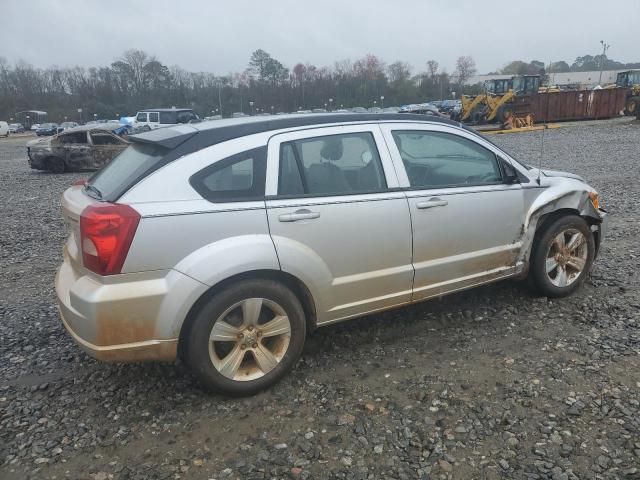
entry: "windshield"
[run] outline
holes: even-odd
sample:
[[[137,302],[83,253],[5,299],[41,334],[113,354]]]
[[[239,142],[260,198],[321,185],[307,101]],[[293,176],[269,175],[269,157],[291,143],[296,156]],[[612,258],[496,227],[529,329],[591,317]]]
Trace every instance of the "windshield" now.
[[[156,145],[148,144],[132,144],[118,155],[108,164],[91,178],[88,184],[92,187],[93,194],[89,191],[89,195],[109,199],[118,195],[124,186],[130,184],[150,170],[159,162],[166,153],[167,149]]]

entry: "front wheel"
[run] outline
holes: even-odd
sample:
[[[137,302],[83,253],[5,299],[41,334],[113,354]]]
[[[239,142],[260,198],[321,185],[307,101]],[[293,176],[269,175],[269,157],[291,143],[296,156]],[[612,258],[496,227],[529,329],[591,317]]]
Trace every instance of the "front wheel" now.
[[[243,281],[228,287],[210,299],[195,317],[188,339],[186,354],[189,365],[205,387],[232,396],[250,395],[272,386],[292,368],[302,353],[306,335],[306,327],[304,311],[297,297],[286,286],[271,280],[256,279]]]
[[[632,96],[627,100],[624,113],[629,116],[636,116],[640,115],[640,96]]]
[[[562,297],[571,294],[584,282],[593,262],[595,251],[595,243],[593,235],[586,221],[577,215],[567,215],[553,221],[540,232],[536,237],[531,256],[530,273],[534,286],[544,295],[551,297]]]

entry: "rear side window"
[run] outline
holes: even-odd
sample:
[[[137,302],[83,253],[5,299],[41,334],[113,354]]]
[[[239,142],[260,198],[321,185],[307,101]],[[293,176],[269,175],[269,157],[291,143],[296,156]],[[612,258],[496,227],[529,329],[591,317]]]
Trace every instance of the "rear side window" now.
[[[240,153],[219,161],[196,173],[190,179],[190,184],[204,199],[214,202],[249,201],[264,198],[266,171],[266,147],[261,147]]]
[[[292,141],[282,145],[280,155],[279,195],[286,196],[303,194],[319,196],[330,195],[346,195],[359,193],[378,192],[387,188],[380,157],[372,133],[364,132],[316,137]]]
[[[150,112],[149,115],[149,122],[153,122],[155,123],[159,122],[159,113],[157,112]]]
[[[99,191],[101,199],[108,199],[112,198],[121,192],[122,186],[128,184],[132,179],[139,178],[143,173],[152,169],[167,154],[168,150],[157,145],[136,143],[129,146],[118,155],[109,163],[95,174],[90,180],[89,184]],[[90,190],[95,193],[95,189]]]

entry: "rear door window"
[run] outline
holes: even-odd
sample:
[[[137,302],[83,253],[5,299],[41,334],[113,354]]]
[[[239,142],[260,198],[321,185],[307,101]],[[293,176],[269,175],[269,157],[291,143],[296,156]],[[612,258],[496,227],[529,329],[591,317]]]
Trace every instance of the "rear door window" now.
[[[279,196],[296,195],[301,193],[318,196],[331,195],[342,195],[377,192],[386,190],[387,186],[379,154],[372,133],[364,132],[316,137],[288,142],[281,146],[280,161]]]
[[[156,123],[160,122],[159,121],[159,113],[157,112],[149,112],[149,122]]]
[[[105,132],[105,133],[91,133],[92,143],[95,145],[119,145],[123,143],[122,141],[111,135]]]
[[[88,144],[87,137],[87,131],[78,131],[80,132],[75,132],[67,134],[63,134],[57,137],[57,141],[61,144]]]

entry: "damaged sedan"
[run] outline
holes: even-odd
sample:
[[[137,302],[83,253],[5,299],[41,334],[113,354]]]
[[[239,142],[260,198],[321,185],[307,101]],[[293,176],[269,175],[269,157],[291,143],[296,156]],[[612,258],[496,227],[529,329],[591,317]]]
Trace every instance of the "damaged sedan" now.
[[[99,359],[113,361],[169,360],[184,359],[205,386],[232,395],[248,395],[268,387],[292,369],[301,354],[308,333],[318,327],[433,298],[507,278],[528,278],[542,295],[559,298],[571,294],[585,281],[605,235],[607,219],[596,191],[577,175],[527,167],[474,131],[456,122],[431,116],[408,114],[351,114],[345,113],[223,120],[165,128],[130,137],[130,147],[82,186],[71,186],[63,195],[62,206],[69,234],[55,283],[63,324],[82,348]]]
[[[49,171],[55,173],[63,173],[69,171],[83,171],[98,170],[107,164],[128,146],[129,142],[113,132],[113,126],[87,125],[66,130],[62,133],[51,137],[33,140],[27,143],[27,153],[29,161],[29,165],[32,169]]]

